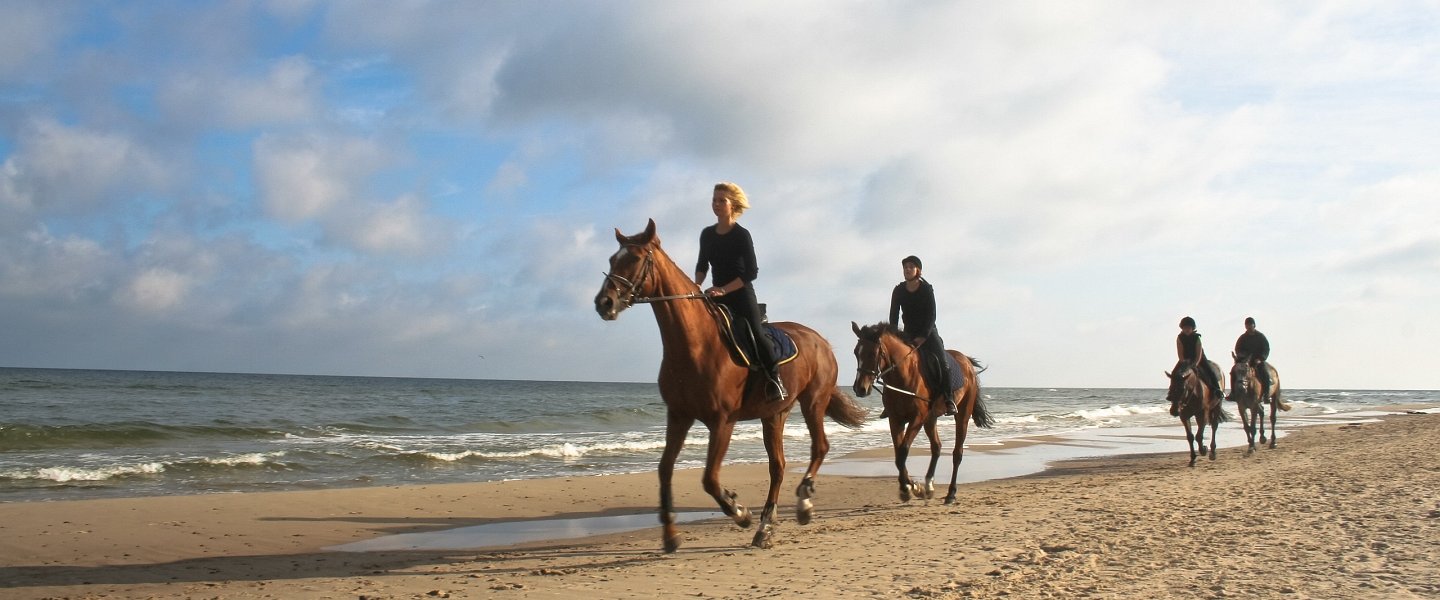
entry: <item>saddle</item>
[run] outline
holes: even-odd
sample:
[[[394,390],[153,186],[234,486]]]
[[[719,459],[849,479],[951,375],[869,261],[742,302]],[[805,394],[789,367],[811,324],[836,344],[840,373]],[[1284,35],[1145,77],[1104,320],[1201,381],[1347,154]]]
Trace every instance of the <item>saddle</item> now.
[[[728,307],[722,304],[713,304],[717,311],[721,334],[736,364],[747,368],[752,371],[763,371],[766,367],[760,364],[756,358],[756,334],[747,326],[735,327]],[[777,365],[787,363],[795,359],[798,354],[798,349],[794,342],[786,332],[766,322],[762,324],[774,342],[771,346],[773,356],[777,357]]]
[[[961,389],[964,385],[964,374],[957,359],[947,351],[944,354],[944,359],[948,362],[949,372],[949,390],[953,392]],[[938,381],[940,373],[939,366],[933,358],[924,361],[924,375],[927,382],[933,386],[934,382]]]

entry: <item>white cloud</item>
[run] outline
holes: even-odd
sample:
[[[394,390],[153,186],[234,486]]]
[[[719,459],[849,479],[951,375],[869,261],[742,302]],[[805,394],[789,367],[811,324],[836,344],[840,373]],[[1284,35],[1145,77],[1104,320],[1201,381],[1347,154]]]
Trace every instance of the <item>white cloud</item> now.
[[[162,312],[176,307],[185,300],[191,286],[190,278],[183,274],[167,269],[152,268],[141,272],[120,291],[117,300],[132,309],[144,312]]]
[[[304,57],[292,56],[276,60],[269,70],[258,77],[244,78],[205,69],[172,77],[158,90],[158,100],[169,118],[202,125],[239,128],[276,123],[296,123],[315,117],[320,93],[320,80],[314,68]]]
[[[120,133],[66,125],[50,119],[34,119],[23,129],[16,150],[0,166],[0,205],[28,212],[82,213],[94,210],[112,201],[130,201],[130,194],[161,185],[170,176],[161,162],[146,149],[129,137]]]
[[[310,134],[297,136],[265,135],[257,140],[254,147],[255,174],[263,205],[268,214],[287,221],[298,221],[323,217],[330,213],[363,200],[361,192],[367,179],[388,160],[377,142],[364,138]]]

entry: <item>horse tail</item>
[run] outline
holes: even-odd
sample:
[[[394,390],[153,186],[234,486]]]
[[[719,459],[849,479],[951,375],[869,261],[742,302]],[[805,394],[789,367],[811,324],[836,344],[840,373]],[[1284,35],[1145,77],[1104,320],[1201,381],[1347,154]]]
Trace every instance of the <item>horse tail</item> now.
[[[1274,401],[1281,411],[1286,411],[1291,410],[1291,405],[1283,401],[1280,394],[1277,390],[1273,397]]]
[[[975,405],[972,414],[973,423],[978,427],[983,428],[991,428],[994,423],[994,419],[987,409],[983,399],[983,395],[979,393],[978,385],[977,387]]]
[[[1218,425],[1224,423],[1229,422],[1231,419],[1227,411],[1224,410],[1223,404],[1218,404],[1214,409],[1215,415],[1213,418],[1213,423]]]
[[[824,413],[837,423],[850,429],[858,429],[862,427],[868,418],[868,411],[847,394],[837,389],[831,391],[830,400]]]
[[[985,405],[978,381],[978,375],[984,372],[988,367],[982,364],[979,360],[972,356],[967,355],[963,355],[974,369],[975,381],[974,380],[975,392],[975,404],[972,413],[972,421],[977,427],[986,428],[991,428],[994,423],[994,419],[987,409]]]

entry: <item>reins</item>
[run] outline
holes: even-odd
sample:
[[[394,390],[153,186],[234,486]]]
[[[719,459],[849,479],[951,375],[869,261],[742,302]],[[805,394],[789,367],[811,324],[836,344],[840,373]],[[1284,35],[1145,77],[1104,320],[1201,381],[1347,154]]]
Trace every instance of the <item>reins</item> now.
[[[864,375],[872,375],[873,385],[892,391],[908,395],[912,397],[920,398],[919,393],[886,384],[884,380],[884,375],[898,368],[899,362],[891,359],[878,337],[875,342],[882,359],[890,365],[882,370],[871,369],[867,370],[857,366],[857,372]],[[917,348],[911,347],[909,352],[904,356],[902,360],[914,354]]]
[[[614,283],[617,291],[621,291],[622,285],[626,288],[622,293],[622,300],[627,307],[637,304],[642,304],[687,299],[708,299],[702,292],[659,296],[639,296],[639,290],[653,271],[653,252],[647,249],[640,269],[640,273],[634,283],[622,276],[609,273],[603,274],[607,281]]]

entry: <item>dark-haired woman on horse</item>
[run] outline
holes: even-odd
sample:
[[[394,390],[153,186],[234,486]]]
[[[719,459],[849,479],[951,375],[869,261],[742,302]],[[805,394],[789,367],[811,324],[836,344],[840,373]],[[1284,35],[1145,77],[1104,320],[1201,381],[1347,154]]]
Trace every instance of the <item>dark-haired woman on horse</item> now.
[[[900,327],[902,319],[904,336],[923,358],[921,372],[925,377],[932,377],[930,388],[942,397],[930,400],[943,399],[947,416],[956,414],[956,406],[950,382],[951,376],[943,340],[939,336],[936,326],[937,312],[933,287],[922,276],[922,262],[917,256],[912,255],[902,259],[902,272],[904,280],[893,289],[889,312],[889,322],[892,327]]]
[[[1200,335],[1196,329],[1196,322],[1192,317],[1186,316],[1180,322],[1181,333],[1177,335],[1177,352],[1179,360],[1174,371],[1180,372],[1185,367],[1196,369],[1209,387],[1216,398],[1223,400],[1224,396],[1221,385],[1219,381],[1220,373],[1211,367],[1211,363],[1205,355]],[[1171,410],[1172,416],[1178,416],[1179,406],[1172,403]]]
[[[700,247],[695,273],[695,284],[702,285],[708,272],[713,271],[712,286],[703,292],[714,301],[728,307],[735,326],[746,325],[753,332],[757,360],[772,384],[771,400],[782,401],[786,398],[786,391],[782,382],[773,348],[772,336],[762,324],[763,320],[752,282],[759,275],[751,233],[736,221],[750,205],[744,190],[734,183],[722,182],[714,186],[711,206],[718,223],[701,230]]]

